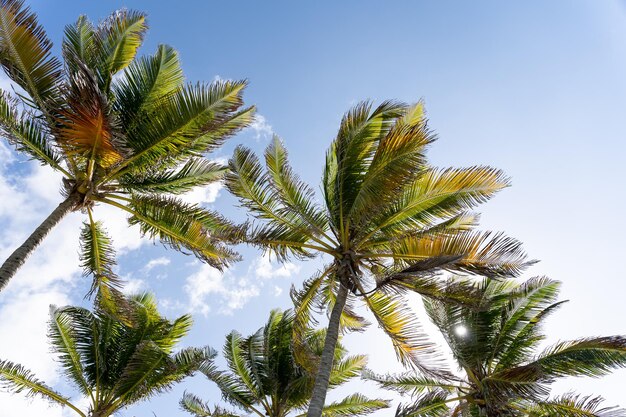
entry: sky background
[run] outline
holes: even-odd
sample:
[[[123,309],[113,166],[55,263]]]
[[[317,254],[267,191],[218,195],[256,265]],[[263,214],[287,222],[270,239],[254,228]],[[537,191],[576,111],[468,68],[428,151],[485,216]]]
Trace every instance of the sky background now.
[[[480,208],[482,229],[501,230],[523,241],[531,258],[542,260],[525,275],[545,275],[563,282],[561,298],[572,300],[550,319],[546,329],[549,343],[584,336],[626,334],[626,274],[623,267],[625,253],[626,103],[626,2],[609,0],[525,1],[395,1],[241,2],[194,1],[29,1],[59,51],[63,27],[82,13],[97,21],[122,6],[148,12],[150,29],[140,54],[154,53],[157,44],[167,43],[178,49],[189,81],[210,81],[217,77],[250,80],[245,101],[258,106],[260,116],[254,126],[232,139],[211,157],[228,158],[236,144],[244,144],[261,153],[274,132],[284,138],[295,170],[319,191],[324,153],[336,133],[342,114],[360,100],[400,99],[409,103],[424,99],[431,125],[440,138],[428,151],[432,164],[440,167],[486,164],[501,168],[512,177],[513,186]],[[156,293],[162,312],[172,318],[192,311],[196,322],[184,345],[210,345],[220,350],[226,334],[234,328],[247,335],[263,325],[271,308],[289,308],[289,286],[298,285],[319,267],[319,260],[280,266],[253,249],[241,247],[245,260],[223,274],[139,236],[137,229],[127,227],[123,214],[97,206],[96,215],[105,222],[119,252],[119,272],[127,281],[127,291],[146,290]],[[73,392],[58,374],[45,336],[49,305],[88,304],[83,298],[90,284],[78,267],[78,234],[82,217],[78,212],[63,220],[0,296],[0,358],[22,363],[51,385],[64,392]],[[0,258],[5,259],[60,201],[58,177],[50,170],[23,159],[0,140]],[[220,398],[215,386],[197,376],[167,394],[123,411],[119,416],[184,416],[177,403],[185,388],[214,402]],[[570,379],[555,384],[555,392],[575,391],[605,396],[608,404],[626,406],[626,374],[624,370],[600,380]],[[345,343],[355,352],[370,353],[370,367],[379,372],[399,369],[387,340],[373,327],[363,334],[346,336]],[[42,401],[0,394],[0,417],[71,415]],[[216,209],[233,219],[243,219],[243,213],[224,189],[216,186],[194,191],[187,199]],[[358,383],[356,389],[374,395],[377,389]],[[393,416],[392,408],[375,416]],[[1,77],[0,88],[8,88],[8,81]]]

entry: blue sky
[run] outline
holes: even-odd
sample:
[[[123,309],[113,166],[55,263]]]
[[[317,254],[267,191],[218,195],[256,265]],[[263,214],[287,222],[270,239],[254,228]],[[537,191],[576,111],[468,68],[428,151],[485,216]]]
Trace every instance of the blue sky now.
[[[247,103],[256,104],[262,117],[254,127],[237,136],[212,156],[227,158],[239,142],[261,152],[273,132],[283,137],[295,169],[317,189],[325,152],[336,131],[342,114],[359,100],[392,98],[410,102],[424,99],[432,127],[440,137],[428,153],[434,166],[495,165],[511,176],[514,185],[481,208],[483,229],[503,230],[523,241],[531,257],[542,260],[526,276],[545,275],[563,281],[562,297],[572,300],[548,322],[549,341],[585,336],[626,333],[626,277],[621,267],[626,233],[624,183],[626,176],[626,3],[619,1],[575,0],[546,2],[458,1],[228,2],[202,1],[30,1],[55,44],[59,46],[63,27],[82,13],[97,21],[121,6],[148,12],[150,29],[141,53],[151,53],[162,42],[178,48],[186,75],[190,81],[209,81],[215,78],[248,78]],[[289,285],[298,284],[318,267],[316,262],[278,266],[251,249],[241,248],[246,259],[222,277],[191,258],[142,240],[123,224],[123,217],[100,209],[100,217],[106,219],[120,253],[120,272],[133,288],[155,291],[164,312],[172,317],[193,310],[196,324],[185,344],[221,347],[226,333],[235,328],[246,335],[263,324],[271,307],[289,307]],[[88,284],[82,279],[76,262],[79,214],[65,219],[0,297],[0,357],[21,362],[61,389],[68,388],[58,376],[44,340],[48,304],[82,303]],[[59,201],[57,178],[35,164],[24,161],[0,143],[0,255],[6,256]],[[123,412],[121,416],[182,416],[176,405],[184,387],[215,401],[220,396],[211,383],[195,377],[169,394]],[[560,393],[571,389],[605,396],[610,404],[625,405],[626,370],[600,380],[568,380],[556,385]],[[379,371],[398,366],[386,341],[374,327],[365,334],[347,337],[346,343],[356,351],[372,354],[371,366]],[[30,402],[0,394],[0,416],[66,415],[38,401]],[[225,191],[215,187],[187,197],[238,219],[243,215]],[[376,415],[394,415],[391,409]]]

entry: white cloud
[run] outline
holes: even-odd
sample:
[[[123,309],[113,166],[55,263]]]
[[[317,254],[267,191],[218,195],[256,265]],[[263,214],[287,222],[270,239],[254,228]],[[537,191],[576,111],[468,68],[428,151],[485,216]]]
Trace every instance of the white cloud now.
[[[26,291],[4,298],[0,312],[0,332],[2,343],[0,343],[0,358],[21,364],[35,373],[38,378],[53,386],[60,379],[57,370],[57,363],[53,360],[47,338],[47,324],[49,317],[49,304],[64,305],[70,303],[67,295],[58,289],[52,288],[45,291],[33,293]],[[43,415],[57,417],[63,416],[61,408],[53,406],[48,402],[39,398],[27,399],[23,396],[0,392],[0,417],[29,416],[36,416]]]
[[[236,280],[231,272],[223,273],[209,265],[203,264],[196,272],[187,278],[184,290],[188,297],[189,303],[189,307],[192,312],[202,313],[206,317],[212,310],[210,305],[218,305],[219,309],[216,312],[220,314],[230,315],[235,310],[242,308],[250,299],[259,295],[261,291],[259,287],[249,282],[247,278],[243,278]],[[208,299],[213,297],[217,297],[217,304],[211,300]]]
[[[203,187],[197,187],[185,194],[181,196],[181,199],[186,202],[192,204],[210,204],[215,202],[219,196],[224,184],[220,182],[215,182]]]
[[[257,113],[253,122],[249,127],[254,133],[254,138],[258,141],[267,139],[273,136],[274,132],[271,125],[267,121],[265,117]]]
[[[228,315],[241,308],[251,299],[260,295],[262,290],[266,287],[266,283],[273,278],[289,278],[300,271],[300,266],[292,263],[279,264],[271,259],[267,254],[255,259],[242,277],[237,277],[236,273],[232,271],[221,272],[205,264],[200,264],[195,272],[187,278],[184,290],[188,298],[188,307],[192,312],[196,312],[206,316],[210,313],[214,313]],[[274,285],[266,289],[276,296],[282,295],[283,290],[280,286]],[[167,307],[176,307],[176,303],[167,300]],[[210,306],[218,306],[217,310],[213,310]]]
[[[136,279],[124,278],[124,285],[122,289],[123,292],[128,295],[139,293],[147,288],[146,284],[144,280],[140,279]]]
[[[257,258],[252,264],[250,268],[257,276],[264,279],[281,278],[289,278],[300,271],[300,266],[292,262],[279,263],[270,258],[269,254],[265,254]]]
[[[274,286],[274,295],[275,297],[279,297],[283,292],[283,290],[282,288],[278,286]]]
[[[142,269],[145,273],[149,272],[154,268],[158,266],[165,266],[169,265],[171,262],[170,258],[164,257],[161,257],[150,260]]]

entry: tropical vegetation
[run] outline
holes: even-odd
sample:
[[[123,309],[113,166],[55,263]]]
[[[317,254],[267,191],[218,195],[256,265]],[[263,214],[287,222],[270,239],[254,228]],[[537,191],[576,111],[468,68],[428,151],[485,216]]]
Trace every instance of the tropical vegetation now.
[[[88,409],[82,408],[67,396],[54,390],[22,365],[0,359],[0,386],[14,393],[24,393],[30,396],[38,396],[70,409],[80,417],[108,417],[128,406],[168,390],[174,385],[198,370],[210,367],[216,352],[208,348],[178,348],[179,340],[189,332],[192,322],[190,315],[184,315],[172,321],[160,316],[154,297],[148,294],[140,294],[128,298],[123,315],[113,315],[107,307],[97,302],[93,312],[81,307],[70,306],[50,309],[49,337],[53,350],[58,356],[62,372],[83,397],[88,399]]]
[[[380,327],[388,334],[401,361],[421,369],[432,347],[417,325],[400,293],[411,291],[437,298],[442,296],[441,282],[432,273],[438,270],[468,271],[503,277],[516,276],[529,264],[519,242],[502,234],[475,231],[477,216],[469,211],[509,184],[508,179],[500,170],[485,166],[439,169],[429,166],[425,154],[426,149],[436,138],[428,127],[423,105],[386,101],[374,109],[369,102],[356,105],[343,118],[337,135],[328,151],[322,179],[323,204],[316,203],[313,189],[300,180],[288,163],[287,151],[277,137],[265,150],[265,170],[255,153],[243,147],[236,148],[226,178],[227,187],[257,219],[246,239],[253,244],[270,251],[282,260],[289,257],[308,258],[323,254],[330,256],[330,261],[319,274],[306,282],[303,289],[293,296],[297,300],[295,340],[312,321],[310,310],[313,305],[327,306],[331,311],[324,351],[308,416],[319,417],[322,412],[340,325],[347,329],[361,329],[366,321],[354,312],[353,304],[358,299],[372,312]],[[445,294],[462,302],[469,294],[461,287],[456,295]],[[296,348],[304,363],[307,345],[300,340]]]
[[[511,183],[503,172],[492,167],[438,168],[431,165],[425,153],[437,137],[428,125],[423,105],[386,101],[376,107],[369,102],[358,103],[346,113],[326,155],[321,184],[322,198],[294,172],[281,139],[275,136],[260,159],[252,150],[239,145],[227,165],[207,157],[231,136],[253,122],[255,108],[243,106],[244,80],[191,84],[185,81],[178,54],[172,47],[161,44],[153,55],[137,56],[148,29],[145,13],[120,9],[96,25],[83,16],[65,28],[60,57],[53,56],[53,44],[24,0],[0,0],[0,65],[11,81],[12,91],[0,91],[0,134],[19,152],[61,175],[62,202],[0,266],[0,292],[52,229],[71,211],[85,214],[80,237],[80,261],[85,276],[90,276],[93,310],[77,306],[51,307],[48,337],[61,369],[82,399],[60,393],[20,364],[0,359],[0,389],[46,399],[83,417],[108,417],[133,404],[162,393],[199,371],[218,387],[227,406],[185,391],[179,406],[197,417],[289,416],[332,417],[367,415],[389,407],[391,402],[356,392],[330,403],[326,393],[362,376],[411,400],[397,407],[396,417],[626,417],[625,409],[606,406],[600,396],[552,393],[552,383],[563,377],[600,377],[626,365],[626,336],[586,337],[539,349],[546,340],[541,324],[564,303],[557,300],[560,283],[542,277],[513,282],[530,264],[520,242],[501,233],[478,230],[478,215],[472,211]],[[293,310],[272,310],[266,325],[247,337],[234,330],[226,336],[223,352],[227,369],[219,369],[212,348],[180,347],[193,322],[188,314],[171,321],[160,314],[152,294],[123,295],[113,243],[95,212],[104,204],[121,211],[142,234],[222,270],[240,258],[232,246],[245,241],[279,260],[322,258],[325,265],[299,288],[292,287]],[[389,338],[399,360],[408,370],[401,374],[377,374],[366,370],[367,356],[350,354],[341,342],[343,334],[366,329],[370,315]],[[253,219],[239,226],[203,206],[186,202],[184,194],[221,180]],[[444,350],[425,333],[415,315],[415,294],[423,300],[429,318],[441,332],[458,370],[446,365]],[[328,328],[319,328],[318,314],[328,313]]]
[[[626,367],[626,336],[586,337],[557,343],[540,351],[539,346],[546,338],[541,326],[565,301],[556,301],[560,283],[539,276],[520,284],[512,282],[489,279],[476,280],[473,284],[481,297],[476,306],[465,306],[428,299],[424,301],[428,315],[446,340],[461,374],[452,373],[449,369],[441,368],[430,374],[409,372],[401,375],[367,375],[382,386],[414,397],[413,402],[399,407],[396,416],[402,417],[484,416],[489,417],[549,417],[553,416],[574,417],[610,417],[626,416],[626,410],[602,406],[602,397],[584,396],[573,393],[550,397],[550,384],[560,378],[577,376],[596,377],[606,375],[615,369]]]
[[[215,267],[222,268],[238,257],[225,243],[237,240],[238,230],[217,213],[183,201],[177,195],[221,179],[226,168],[221,164],[207,159],[204,154],[217,148],[225,139],[250,123],[254,112],[254,107],[243,108],[242,95],[246,81],[218,81],[194,84],[185,83],[177,52],[169,46],[160,45],[152,56],[136,57],[147,30],[146,16],[141,12],[121,10],[94,26],[84,15],[66,28],[62,45],[63,61],[51,54],[52,44],[35,16],[21,0],[2,0],[0,4],[0,65],[16,87],[14,92],[2,91],[0,95],[0,133],[21,152],[61,174],[63,200],[26,240],[0,267],[0,290],[4,288],[20,267],[53,227],[69,212],[80,211],[88,214],[80,237],[90,240],[96,252],[104,232],[102,224],[94,220],[92,213],[99,204],[107,204],[125,212],[131,225],[139,225],[141,232],[175,249],[192,253]]]
[[[228,371],[222,371],[215,368],[205,368],[201,371],[219,387],[225,400],[245,412],[260,416],[285,417],[305,408],[310,400],[314,382],[315,374],[299,364],[294,356],[292,339],[294,318],[292,310],[273,310],[266,324],[252,335],[245,337],[235,331],[227,335],[223,350],[227,363]],[[359,393],[355,393],[335,402],[325,405],[323,415],[327,417],[352,416],[366,415],[375,411],[390,406],[386,400],[370,399]],[[345,348],[338,342],[335,351],[335,362],[331,372],[330,387],[336,388],[359,376],[366,365],[367,359],[364,355],[347,355]],[[182,408],[198,417],[218,417],[227,416],[238,417],[243,415],[217,406],[212,407],[192,393],[185,393],[181,403]],[[305,339],[316,356],[322,353],[325,330],[308,330]]]

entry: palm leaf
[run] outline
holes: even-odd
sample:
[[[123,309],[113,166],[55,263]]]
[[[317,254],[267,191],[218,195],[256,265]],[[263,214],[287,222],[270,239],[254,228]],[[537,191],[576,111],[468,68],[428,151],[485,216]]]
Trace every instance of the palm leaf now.
[[[432,368],[423,361],[439,362],[438,351],[423,332],[411,310],[404,302],[396,297],[392,297],[376,291],[373,295],[362,297],[373,313],[383,331],[390,337],[397,356],[404,366],[413,366],[425,372],[431,372]]]
[[[216,406],[212,411],[210,406],[195,395],[186,391],[180,401],[180,405],[182,409],[198,417],[241,417],[241,416]]]
[[[139,120],[135,128],[127,132],[126,145],[135,152],[117,168],[117,176],[130,172],[145,172],[167,163],[177,162],[188,157],[211,151],[223,143],[228,136],[245,127],[251,122],[254,108],[237,111],[243,104],[242,93],[247,83],[243,81],[217,81],[207,86],[203,85],[189,86],[179,89],[174,93],[155,110]]]
[[[460,388],[446,379],[429,376],[424,376],[409,372],[398,375],[378,375],[370,371],[366,371],[363,375],[365,379],[377,382],[383,388],[396,391],[401,394],[407,394],[414,396],[429,391],[438,389],[447,391],[451,393]]]
[[[416,398],[414,402],[408,405],[400,405],[397,410],[395,416],[398,417],[447,417],[450,409],[447,403],[451,400],[448,400],[448,392],[444,390],[432,390]]]
[[[626,338],[619,336],[587,338],[559,343],[547,349],[534,361],[526,365],[497,373],[496,377],[505,378],[509,374],[518,374],[523,373],[536,374],[539,381],[550,381],[557,377],[572,376],[580,376],[599,377],[609,374],[613,369],[626,367]]]
[[[114,120],[111,119],[110,114],[108,100],[98,86],[95,76],[90,69],[81,64],[78,71],[72,75],[69,90],[66,94],[67,107],[61,113],[62,120],[60,126],[56,128],[56,140],[64,149],[66,154],[72,155],[77,154],[88,160],[93,160],[101,166],[106,168],[120,161],[125,151],[121,144]]]
[[[134,175],[127,175],[120,178],[120,185],[130,191],[146,193],[159,193],[180,194],[188,192],[194,188],[208,185],[222,179],[226,171],[226,167],[218,163],[199,158],[192,158],[179,169],[171,170],[159,171],[142,176]]]
[[[405,114],[406,108],[404,104],[388,101],[383,103],[372,112],[370,103],[361,103],[349,111],[342,120],[339,131],[328,152],[323,181],[324,196],[332,219],[332,223],[337,233],[342,236],[346,231],[344,221],[348,220],[349,213],[359,192],[366,173],[379,141],[388,133],[395,119]]]
[[[58,393],[41,381],[36,378],[32,372],[24,368],[20,365],[4,360],[0,360],[0,385],[3,389],[7,389],[14,393],[25,393],[30,396],[38,396],[61,405],[70,407],[82,417],[87,417],[81,411],[70,403],[69,398],[65,397]]]
[[[0,133],[19,151],[27,153],[30,157],[61,172],[66,173],[61,167],[61,159],[50,142],[49,138],[49,134],[39,119],[27,114],[20,116],[14,105],[6,92],[0,92]]]
[[[81,336],[80,330],[74,321],[72,315],[66,313],[65,309],[55,309],[50,312],[51,317],[48,336],[51,340],[55,352],[59,354],[59,358],[63,371],[66,375],[78,388],[84,396],[90,396],[92,393],[89,384],[85,378],[80,349],[78,345],[86,341]]]
[[[284,215],[288,212],[300,219],[318,234],[323,234],[327,228],[327,218],[325,213],[318,207],[314,203],[314,192],[308,185],[301,181],[293,171],[289,164],[287,151],[278,137],[274,136],[272,143],[268,146],[265,152],[265,157],[268,173],[268,178],[283,206],[281,211],[277,211],[279,215]]]
[[[79,71],[81,65],[86,65],[91,68],[98,65],[97,60],[100,46],[100,40],[96,34],[96,29],[85,15],[81,15],[74,24],[66,25],[64,32],[64,37],[62,47],[64,57],[70,71],[71,72]]]
[[[626,410],[616,407],[602,407],[603,397],[582,396],[568,393],[554,399],[540,402],[528,409],[528,417],[549,417],[557,415],[567,417],[622,417],[626,416]]]
[[[381,139],[373,156],[351,210],[350,217],[355,221],[374,218],[373,214],[379,212],[381,206],[380,201],[394,201],[401,190],[414,181],[423,172],[426,160],[424,151],[427,145],[435,140],[434,136],[427,127],[423,103],[419,103],[406,108],[406,114],[396,120],[393,126],[385,137]]]
[[[94,222],[89,211],[91,221],[83,223],[80,239],[81,244],[80,255],[81,264],[84,276],[93,275],[93,282],[89,294],[91,294],[103,285],[114,289],[121,287],[121,282],[117,275],[114,273],[113,268],[116,263],[115,258],[115,252],[111,240],[104,230],[101,222]]]
[[[386,400],[374,399],[370,399],[361,394],[353,394],[340,401],[325,405],[322,412],[323,417],[359,416],[366,415],[385,408],[389,408],[390,402]]]
[[[386,236],[392,236],[396,233],[431,227],[433,223],[455,216],[486,201],[503,188],[509,185],[509,180],[500,170],[489,167],[476,166],[468,168],[428,169],[411,185],[405,188],[393,204],[384,207],[374,222],[377,226],[375,230],[368,233],[379,231]]]
[[[145,118],[154,111],[158,111],[158,106],[166,102],[175,93],[182,88],[184,78],[178,55],[175,49],[166,45],[160,45],[153,56],[139,58],[131,63],[113,89],[117,98],[114,108],[120,112],[121,122],[125,129],[131,131],[135,129],[139,123],[146,122]]]
[[[124,10],[118,10],[112,14],[98,26],[97,33],[101,43],[101,56],[99,61],[102,81],[102,86],[107,90],[113,75],[130,64],[135,57],[138,49],[141,45],[147,28],[145,15],[141,12]]]
[[[58,98],[58,84],[61,79],[61,63],[50,54],[52,44],[46,35],[44,29],[40,26],[34,13],[31,12],[29,7],[24,7],[23,0],[2,0],[0,4],[0,63],[9,77],[27,92],[32,100],[32,106],[45,113],[49,110],[54,110],[54,104]]]
[[[501,233],[495,234],[488,232],[467,232],[454,235],[443,234],[427,237],[409,236],[398,242],[393,244],[391,253],[379,257],[391,257],[402,265],[409,265],[411,261],[414,261],[443,256],[463,256],[460,260],[446,269],[465,271],[490,276],[516,276],[535,261],[527,261],[525,253],[520,242]]]
[[[204,209],[198,206],[184,203],[172,197],[146,196],[134,195],[129,205],[133,215],[129,220],[130,225],[139,224],[141,232],[148,235],[152,238],[158,237],[162,242],[177,250],[189,250],[200,259],[219,269],[238,259],[238,255],[223,245],[222,241],[236,241],[239,237],[240,232],[230,223],[216,213]]]

